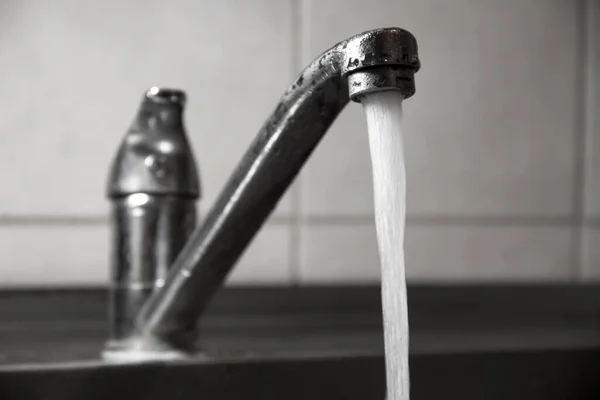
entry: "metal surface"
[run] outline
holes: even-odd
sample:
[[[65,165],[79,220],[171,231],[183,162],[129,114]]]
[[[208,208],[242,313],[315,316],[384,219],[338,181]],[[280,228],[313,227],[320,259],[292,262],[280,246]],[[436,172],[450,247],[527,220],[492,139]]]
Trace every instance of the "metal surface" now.
[[[41,365],[0,370],[0,391],[2,400],[102,400],[115,397],[131,400],[196,400],[200,399],[223,400],[255,399],[268,400],[350,400],[383,399],[385,391],[384,361],[382,356],[321,356],[306,357],[233,360],[221,359],[209,361],[192,360],[184,362],[113,365],[98,363],[46,366]],[[595,400],[600,398],[600,351],[548,351],[429,355],[411,356],[411,400],[450,399],[473,400]]]
[[[379,90],[399,90],[408,98],[414,93],[413,73],[420,68],[415,38],[407,31],[397,28],[388,28],[365,32],[338,44],[321,55],[308,66],[288,89],[273,113],[263,126],[216,201],[200,228],[196,230],[176,260],[162,289],[153,293],[140,312],[136,324],[141,335],[183,348],[191,346],[190,338],[181,336],[180,326],[194,324],[235,263],[264,222],[336,117],[348,102],[350,92],[356,101],[364,94]],[[359,78],[352,77],[356,72],[360,74]],[[349,79],[353,84],[349,90]]]
[[[106,297],[104,291],[72,290],[0,291],[0,358],[13,355],[13,361],[0,360],[0,397],[4,400],[106,399],[115,393],[129,400],[175,399],[179,400],[214,399],[382,399],[385,388],[384,357],[379,287],[367,288],[327,287],[269,288],[227,288],[219,292],[202,321],[202,345],[207,357],[175,362],[155,362],[117,364],[98,360],[98,351],[104,338]],[[562,400],[600,399],[600,329],[598,285],[433,286],[408,288],[411,301],[411,399]],[[563,346],[559,337],[574,341],[573,345]],[[593,342],[583,340],[581,327]]]
[[[132,126],[124,137],[113,164],[108,184],[108,194],[112,203],[112,244],[109,319],[110,323],[109,338],[106,346],[105,357],[117,357],[130,350],[142,346],[156,347],[152,341],[138,339],[133,321],[140,308],[152,292],[163,285],[169,268],[193,231],[196,221],[196,201],[200,193],[198,177],[194,160],[184,129],[183,114],[185,95],[183,91],[153,87],[146,93]],[[183,332],[194,328],[181,326],[182,336],[195,334]]]
[[[194,199],[200,196],[200,187],[195,160],[185,133],[183,114],[186,99],[185,92],[178,90],[153,87],[146,92],[136,116],[121,144],[111,167],[107,190],[109,197],[114,198],[139,193],[182,196]]]
[[[571,349],[600,349],[600,285],[575,285],[494,285],[408,286],[411,309],[409,317],[411,354],[434,354]],[[242,357],[280,356],[285,353],[300,357],[310,354],[332,355],[383,354],[383,335],[380,288],[376,286],[362,287],[319,286],[315,287],[226,287],[219,291],[203,315],[200,324],[201,337],[198,342],[203,354],[212,357],[223,353]],[[73,289],[66,290],[0,290],[0,365],[10,364],[68,362],[96,359],[106,337],[107,289]]]

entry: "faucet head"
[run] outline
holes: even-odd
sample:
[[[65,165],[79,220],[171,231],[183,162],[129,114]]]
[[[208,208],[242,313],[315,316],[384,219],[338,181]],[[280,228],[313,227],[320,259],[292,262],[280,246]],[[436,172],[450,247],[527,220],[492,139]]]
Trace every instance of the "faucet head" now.
[[[349,94],[352,101],[360,102],[363,95],[386,90],[396,90],[402,92],[405,98],[411,97],[415,92],[414,74],[419,70],[420,64],[416,39],[410,32],[399,28],[383,28],[365,32],[351,38],[340,44],[343,56],[342,63],[342,73],[348,80]]]

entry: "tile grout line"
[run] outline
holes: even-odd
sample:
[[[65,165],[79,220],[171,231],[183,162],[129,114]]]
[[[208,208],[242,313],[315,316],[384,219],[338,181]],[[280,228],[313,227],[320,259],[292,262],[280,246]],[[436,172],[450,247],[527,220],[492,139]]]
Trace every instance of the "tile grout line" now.
[[[56,216],[40,215],[6,215],[4,216],[0,216],[0,226],[59,226],[63,225],[70,226],[89,226],[104,225],[108,224],[109,220],[108,216],[87,216],[65,215]]]
[[[570,216],[529,216],[521,215],[492,217],[494,216],[461,216],[441,215],[437,216],[417,215],[408,215],[406,224],[414,226],[472,226],[495,227],[568,227],[576,225],[579,222]],[[303,218],[301,222],[306,225],[312,225],[316,226],[325,225],[374,225],[374,216],[371,214],[347,216],[307,216]]]
[[[291,285],[299,285],[301,280],[301,232],[300,215],[302,211],[301,198],[302,200],[301,170],[292,183],[290,190],[291,213],[289,219],[290,235],[289,264]],[[291,0],[291,27],[292,31],[291,35],[292,41],[292,79],[299,73],[302,56],[302,42],[303,4],[303,0]]]
[[[495,227],[565,227],[581,225],[591,227],[600,227],[600,218],[588,218],[582,221],[571,216],[528,216],[524,215],[502,216],[485,216],[419,215],[408,215],[407,224],[414,226],[472,226]],[[309,225],[314,226],[336,225],[341,226],[364,225],[374,225],[374,218],[373,214],[353,215],[325,215],[301,216],[301,198],[296,181],[292,190],[293,211],[289,216],[276,214],[270,217],[267,224],[278,226],[295,224],[299,226]],[[107,216],[87,216],[83,217],[66,215],[62,216],[25,215],[15,215],[0,217],[0,226],[58,226],[62,225],[73,226],[83,226],[106,225],[110,222]]]
[[[575,227],[572,233],[572,243],[571,272],[573,280],[580,282],[585,281],[586,269],[586,258],[585,253],[586,247],[584,238],[585,234],[585,212],[587,204],[588,187],[587,183],[589,164],[591,155],[587,146],[589,125],[588,121],[589,115],[589,92],[586,86],[589,77],[589,34],[590,22],[587,16],[589,4],[588,0],[582,0],[578,3],[578,30],[577,55],[575,59],[579,61],[576,70],[576,86],[577,94],[575,102],[574,139],[574,173],[573,182],[574,221]]]
[[[599,229],[600,227],[600,217],[595,217],[597,218],[590,218],[585,221],[584,220],[583,226],[584,228],[591,229]]]

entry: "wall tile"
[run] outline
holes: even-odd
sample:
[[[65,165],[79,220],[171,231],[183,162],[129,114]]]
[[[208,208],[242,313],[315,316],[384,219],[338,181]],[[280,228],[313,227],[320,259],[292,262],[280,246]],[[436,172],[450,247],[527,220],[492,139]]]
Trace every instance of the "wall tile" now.
[[[303,59],[305,63],[338,41],[364,30],[384,26],[400,26],[412,32],[418,40],[423,67],[416,77],[417,94],[405,103],[409,213],[414,215],[495,216],[566,216],[572,213],[575,110],[577,96],[579,3],[555,0],[505,1],[380,0],[368,2],[356,0],[306,0],[303,12]],[[363,215],[372,213],[371,178],[364,116],[360,106],[351,104],[316,150],[303,177],[303,208],[306,215]]]
[[[590,217],[600,217],[600,3],[595,0],[586,0],[587,41],[586,58],[586,119],[585,128],[587,137],[586,144],[587,167],[586,184],[586,214]]]
[[[0,227],[0,286],[33,286],[56,285],[60,286],[81,285],[107,285],[109,273],[108,226],[103,224],[89,226],[81,225],[68,226],[64,225],[49,225],[37,226],[29,225],[13,226],[9,225]]]
[[[581,279],[584,281],[596,281],[600,280],[600,226],[595,225],[591,226],[583,227],[582,250],[582,268]]]
[[[41,225],[0,226],[0,287],[13,286],[40,286],[103,285],[109,281],[109,237],[107,224],[89,225]],[[289,227],[266,225],[260,232],[240,260],[228,280],[228,284],[288,284],[290,280],[289,255]]]
[[[527,281],[538,280],[561,281],[570,280],[573,274],[570,257],[571,229],[566,227],[458,226],[408,226],[406,234],[406,253],[407,279],[414,281]],[[308,225],[303,228],[301,274],[305,283],[353,283],[357,281],[376,281],[380,278],[375,228],[371,225],[357,225],[341,224],[336,226]]]
[[[291,283],[292,277],[290,263],[290,245],[291,241],[290,234],[291,230],[288,226],[282,225],[267,225],[263,227],[240,260],[228,279],[228,284],[235,285],[286,285]]]
[[[107,209],[104,197],[104,187],[109,161],[134,114],[143,91],[151,85],[160,85],[184,88],[190,93],[186,117],[188,130],[200,165],[205,197],[203,209],[211,203],[256,133],[293,77],[292,36],[292,0],[218,1],[200,0],[98,2],[25,0],[3,3],[0,30],[0,63],[2,67],[0,102],[3,112],[0,121],[0,179],[4,185],[0,214],[19,215],[104,215]],[[289,212],[289,202],[285,201],[278,210],[282,213]]]
[[[376,234],[374,225],[357,225],[343,224],[338,226],[330,225],[303,225],[301,229],[300,266],[300,276],[301,282],[309,284],[318,283],[356,283],[377,282],[380,276]]]
[[[572,263],[571,253],[572,228],[546,226],[540,227],[516,226],[423,226],[410,228],[407,232],[407,260],[409,267],[408,277],[417,280],[472,281],[570,281],[575,273]]]
[[[0,62],[4,70],[0,95],[0,178],[4,184],[0,216],[44,216],[64,224],[0,225],[0,286],[105,284],[108,279],[108,231],[102,220],[109,206],[103,195],[108,163],[133,116],[143,91],[153,84],[185,88],[189,94],[186,123],[200,166],[205,194],[200,207],[203,216],[260,127],[295,74],[294,0],[226,0],[219,2],[183,0],[85,4],[71,0],[49,3],[39,0],[7,1],[0,14]],[[579,269],[571,264],[571,231],[570,227],[485,225],[476,221],[545,217],[563,217],[572,214],[578,96],[580,3],[555,0],[504,1],[380,0],[302,0],[301,67],[336,42],[360,31],[381,26],[402,26],[416,35],[424,68],[417,74],[417,94],[405,104],[408,181],[408,212],[431,222],[426,225],[410,225],[406,237],[408,276],[413,281],[571,280]],[[315,152],[293,190],[276,209],[277,218],[262,229],[228,279],[227,285],[292,283],[295,247],[299,243],[301,283],[362,283],[379,281],[379,265],[374,226],[363,218],[372,215],[372,184],[365,119],[360,105],[351,103]],[[594,0],[585,0],[588,8],[587,135],[586,216],[594,222],[600,215],[600,123],[594,111],[599,103],[600,7]],[[594,225],[583,232],[583,280],[600,278],[599,228]],[[291,216],[300,197],[301,208],[300,238],[294,238]],[[448,215],[455,222],[466,216],[472,225],[433,224]],[[92,217],[96,224],[67,224],[76,216]]]

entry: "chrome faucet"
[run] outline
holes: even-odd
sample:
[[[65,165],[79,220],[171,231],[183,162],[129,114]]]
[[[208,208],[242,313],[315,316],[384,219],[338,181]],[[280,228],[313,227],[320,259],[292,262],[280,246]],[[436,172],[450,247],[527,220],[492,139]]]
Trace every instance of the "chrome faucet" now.
[[[341,42],[325,52],[308,65],[284,94],[281,100],[252,143],[201,225],[195,230],[169,270],[163,286],[152,293],[134,320],[137,350],[151,354],[186,355],[193,351],[196,338],[192,333],[199,317],[238,259],[264,222],[332,123],[350,99],[359,102],[366,95],[387,90],[400,91],[406,99],[415,93],[414,75],[420,67],[416,41],[412,34],[400,28],[387,28],[368,31]]]

